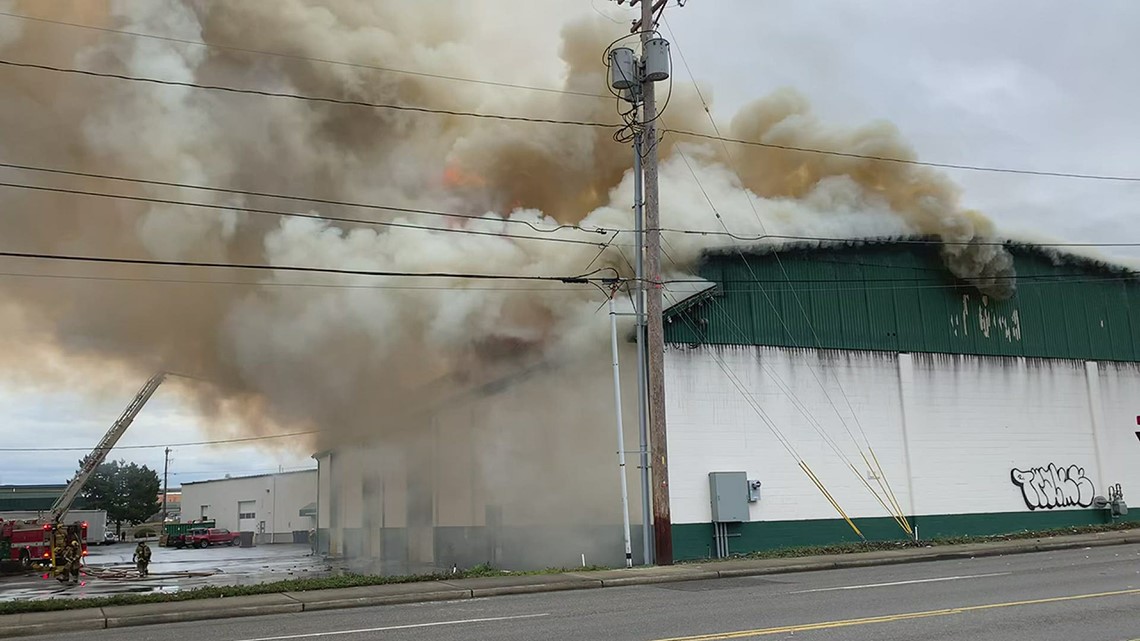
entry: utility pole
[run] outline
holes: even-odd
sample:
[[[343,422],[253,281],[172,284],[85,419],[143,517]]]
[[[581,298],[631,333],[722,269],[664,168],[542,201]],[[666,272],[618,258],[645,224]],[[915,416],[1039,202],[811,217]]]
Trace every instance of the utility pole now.
[[[617,320],[617,313],[614,299],[617,293],[616,284],[610,294],[609,303],[609,312],[611,324],[611,346],[618,448],[617,452],[620,483],[624,542],[625,564],[627,568],[632,567],[632,552],[626,467],[625,446],[621,398],[621,381],[620,377]]]
[[[644,135],[643,163],[645,207],[645,260],[648,284],[646,307],[647,316],[648,396],[652,478],[653,484],[653,514],[655,562],[659,565],[673,565],[665,406],[663,310],[662,296],[660,219],[659,215],[657,115],[654,81],[645,74],[642,87]],[[641,37],[643,56],[655,43],[650,40],[664,43],[653,34],[656,2],[641,0]]]
[[[637,235],[637,315],[639,362],[643,357],[646,362],[644,370],[639,366],[639,419],[648,414],[648,427],[641,430],[643,495],[652,495],[653,558],[658,565],[673,564],[664,385],[664,345],[658,176],[657,117],[654,83],[668,78],[671,73],[667,41],[655,34],[655,17],[663,12],[668,0],[630,0],[630,5],[641,4],[641,17],[633,23],[632,33],[641,35],[642,55],[639,61],[629,48],[612,49],[609,56],[611,88],[625,93],[619,95],[635,105],[641,104],[640,118],[628,123],[634,131],[635,167],[635,210],[644,209],[644,225],[639,210],[634,218]],[[647,477],[651,473],[652,489],[646,493]],[[649,441],[648,456],[645,447],[646,435]],[[616,0],[620,6],[626,0]],[[646,559],[651,554],[647,546]]]
[[[167,508],[168,494],[168,475],[171,450],[168,446],[165,450],[164,472],[163,479],[163,488],[162,509],[161,513],[164,524],[168,516]]]
[[[635,293],[636,345],[637,357],[636,362],[639,450],[638,468],[642,501],[642,544],[644,565],[650,565],[654,557],[651,532],[652,516],[651,500],[652,492],[650,479],[647,398],[647,360],[645,315],[643,202],[642,185],[642,133],[636,132],[634,142],[634,169],[635,269]]]

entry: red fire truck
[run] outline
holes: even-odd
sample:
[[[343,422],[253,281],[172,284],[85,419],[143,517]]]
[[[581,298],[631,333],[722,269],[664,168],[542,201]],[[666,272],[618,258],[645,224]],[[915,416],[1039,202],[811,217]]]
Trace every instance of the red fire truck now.
[[[6,521],[0,519],[0,538],[8,549],[6,559],[19,562],[27,568],[35,563],[52,564],[52,540],[54,528],[51,524],[36,520]],[[88,552],[86,540],[88,523],[82,522],[68,526],[68,535],[77,537],[81,543],[83,556],[87,556]]]
[[[0,559],[19,561],[26,565],[39,564],[47,565],[54,573],[57,569],[56,557],[69,540],[79,539],[82,549],[82,555],[87,556],[87,522],[66,524],[64,520],[71,506],[95,471],[105,460],[109,453],[168,374],[161,372],[151,377],[91,453],[83,459],[79,472],[68,484],[48,515],[36,520],[14,521],[0,521]]]

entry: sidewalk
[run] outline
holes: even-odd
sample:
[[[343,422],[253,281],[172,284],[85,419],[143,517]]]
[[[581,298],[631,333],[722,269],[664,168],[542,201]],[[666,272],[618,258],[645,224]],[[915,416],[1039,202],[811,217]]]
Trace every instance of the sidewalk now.
[[[224,606],[219,599],[208,599],[0,616],[0,638],[178,622],[370,606],[454,600],[505,595],[650,584],[694,580],[763,575],[1014,554],[1078,548],[1140,543],[1140,530],[997,542],[796,558],[717,561],[696,564],[541,575],[508,576],[413,583],[224,598]]]

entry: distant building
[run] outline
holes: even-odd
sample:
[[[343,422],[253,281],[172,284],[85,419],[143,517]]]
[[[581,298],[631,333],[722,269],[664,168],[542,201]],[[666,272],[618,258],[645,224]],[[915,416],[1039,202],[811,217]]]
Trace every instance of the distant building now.
[[[315,505],[317,494],[317,470],[304,470],[293,472],[237,477],[182,483],[180,502],[182,523],[206,519],[214,520],[217,527],[237,532],[254,532],[258,543],[308,543],[309,530],[315,527]]]
[[[861,540],[904,540],[999,534],[1110,522],[1113,516],[1094,501],[1118,487],[1135,502],[1140,494],[1140,444],[1140,281],[1134,272],[1078,257],[1011,245],[1018,291],[1008,300],[996,300],[948,272],[937,244],[879,242],[706,254],[698,274],[713,287],[679,302],[667,288],[665,377],[672,540],[677,560]],[[591,355],[590,376],[559,376],[561,364],[493,379],[483,375],[447,403],[378,427],[376,439],[319,453],[319,547],[334,555],[372,560],[383,573],[490,562],[505,568],[620,562],[622,541],[607,347]],[[634,559],[641,558],[639,494],[633,358],[627,352],[622,362]],[[754,502],[743,487],[729,486],[714,516],[710,474],[726,472],[760,484]]]
[[[27,512],[48,511],[60,497],[66,488],[66,484],[42,484],[40,485],[0,485],[0,511],[12,511]],[[73,509],[84,509],[86,505],[84,499],[78,498],[73,505]]]
[[[181,500],[182,494],[181,490],[169,490],[166,494],[166,506],[167,520],[171,520],[176,521],[180,520],[181,514]],[[157,499],[160,509],[163,504],[163,493],[160,492]]]

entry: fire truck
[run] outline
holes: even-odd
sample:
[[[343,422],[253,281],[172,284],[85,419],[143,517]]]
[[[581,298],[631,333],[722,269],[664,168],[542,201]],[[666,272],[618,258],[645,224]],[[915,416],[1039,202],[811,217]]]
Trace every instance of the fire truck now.
[[[54,575],[58,569],[57,558],[70,540],[80,541],[83,556],[87,556],[87,522],[66,523],[67,513],[89,479],[103,462],[146,403],[169,374],[165,372],[159,372],[150,378],[90,454],[83,459],[80,469],[56,501],[48,514],[39,519],[15,521],[0,521],[0,558],[20,562],[26,566],[41,565],[50,568]]]
[[[50,564],[52,560],[52,541],[57,529],[50,524],[37,519],[32,520],[0,521],[0,544],[6,551],[4,558],[19,562],[26,567],[36,564]],[[66,526],[63,532],[65,540],[76,537],[81,543],[83,557],[88,555],[86,540],[88,524],[84,521]]]

